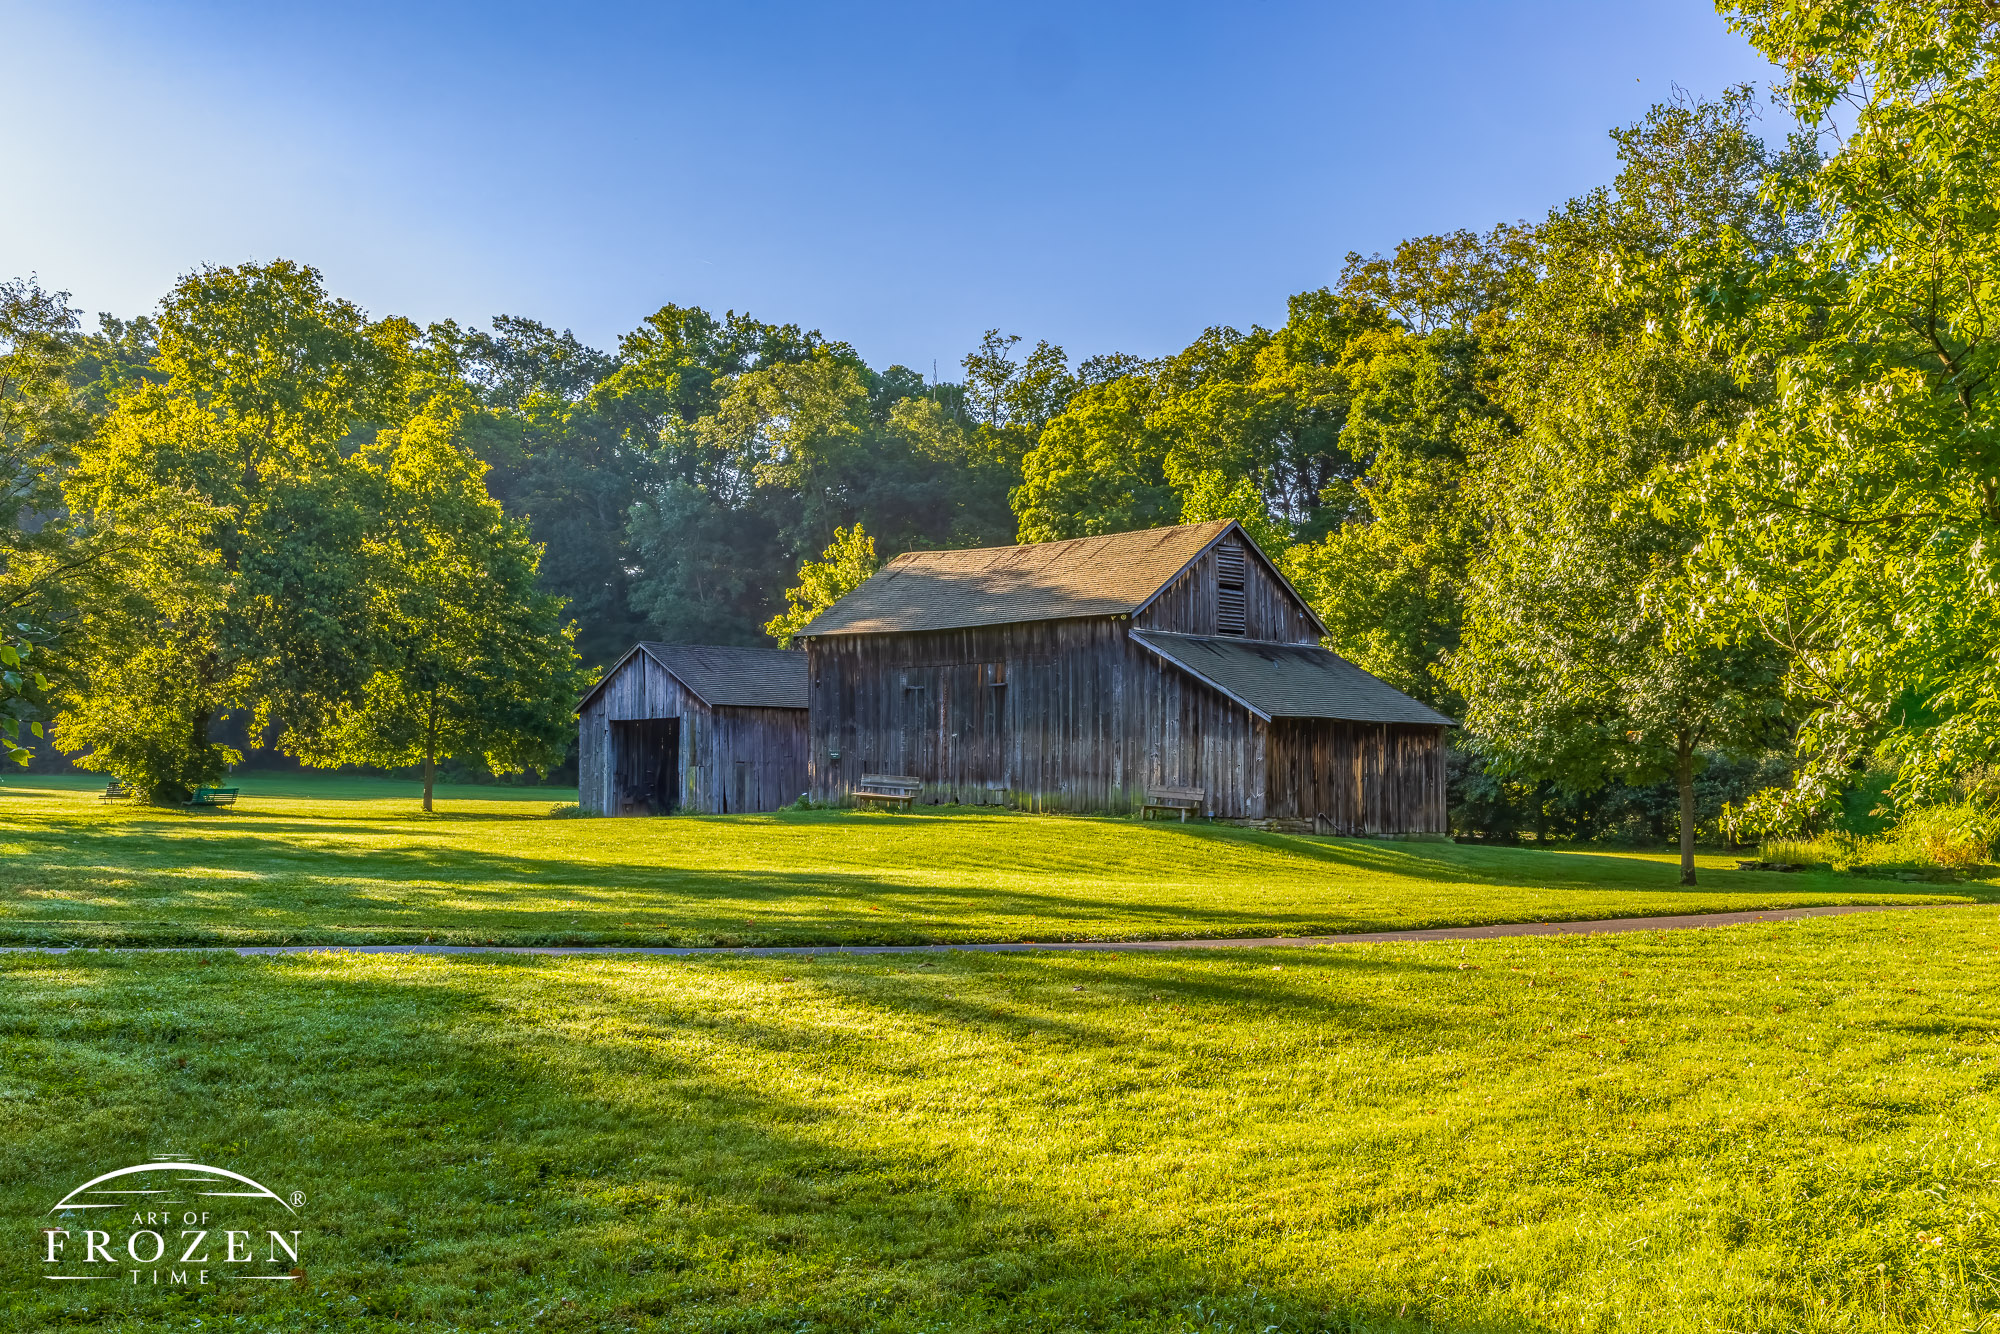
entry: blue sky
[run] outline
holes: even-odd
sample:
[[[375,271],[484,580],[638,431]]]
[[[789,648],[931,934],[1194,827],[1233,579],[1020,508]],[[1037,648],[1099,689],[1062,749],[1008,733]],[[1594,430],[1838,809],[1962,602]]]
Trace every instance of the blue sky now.
[[[1698,0],[1481,3],[851,5],[805,4],[133,4],[0,2],[11,53],[0,94],[0,277],[35,272],[89,309],[137,314],[195,265],[288,257],[320,266],[330,287],[375,313],[478,323],[499,312],[539,318],[604,346],[666,301],[795,321],[849,341],[874,365],[951,366],[988,326],[1062,343],[1072,354],[1173,351],[1208,325],[1281,322],[1286,295],[1332,281],[1347,251],[1388,249],[1402,236],[1535,216],[1614,170],[1607,133],[1680,85],[1704,95],[1770,71]]]

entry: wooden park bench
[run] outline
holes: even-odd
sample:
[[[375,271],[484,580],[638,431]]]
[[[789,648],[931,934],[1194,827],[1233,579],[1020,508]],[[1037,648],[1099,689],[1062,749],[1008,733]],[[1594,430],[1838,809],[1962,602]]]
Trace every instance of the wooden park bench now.
[[[113,779],[108,783],[104,792],[99,795],[98,799],[104,801],[129,799],[132,795],[131,791],[121,780]]]
[[[189,808],[218,808],[235,804],[239,793],[239,788],[197,787],[192,796],[185,804]]]
[[[1173,811],[1179,814],[1180,820],[1184,822],[1190,812],[1200,814],[1205,798],[1205,789],[1188,787],[1148,786],[1140,817],[1144,820],[1153,811]]]
[[[906,809],[911,806],[922,785],[922,779],[913,776],[875,775],[864,774],[853,794],[856,801],[900,806]]]

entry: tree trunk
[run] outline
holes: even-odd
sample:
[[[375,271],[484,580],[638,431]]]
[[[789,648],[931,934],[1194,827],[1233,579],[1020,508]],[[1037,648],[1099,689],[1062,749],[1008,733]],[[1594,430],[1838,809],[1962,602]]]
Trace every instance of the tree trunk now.
[[[425,813],[433,813],[433,794],[435,774],[435,747],[436,743],[435,710],[434,704],[427,712],[425,723],[425,743],[423,809]]]
[[[1679,793],[1680,815],[1680,883],[1691,887],[1697,883],[1694,859],[1695,835],[1695,807],[1693,786],[1694,752],[1692,740],[1688,733],[1682,731],[1677,738],[1676,759],[1676,779]]]

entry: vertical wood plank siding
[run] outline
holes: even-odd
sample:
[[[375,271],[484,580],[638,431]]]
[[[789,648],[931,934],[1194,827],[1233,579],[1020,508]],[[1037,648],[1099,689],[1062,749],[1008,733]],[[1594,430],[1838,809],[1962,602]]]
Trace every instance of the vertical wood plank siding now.
[[[608,771],[605,764],[608,742],[607,717],[603,695],[598,693],[579,712],[579,807],[586,812],[602,814],[609,809]]]
[[[1323,831],[1344,835],[1441,834],[1447,832],[1443,727],[1361,723],[1311,719],[1276,719],[1269,727],[1271,818],[1319,821]]]
[[[807,721],[804,709],[710,708],[643,651],[626,660],[579,715],[579,805],[601,814],[619,814],[615,778],[619,768],[620,722],[669,718],[681,719],[677,787],[677,809],[695,813],[722,814],[772,810],[796,800],[807,788]]]
[[[923,633],[818,637],[808,640],[812,795],[821,802],[846,803],[863,774],[906,774],[924,780],[919,802],[1005,805],[1031,810],[1130,814],[1139,810],[1147,786],[1192,786],[1206,791],[1206,813],[1222,818],[1324,820],[1340,833],[1444,833],[1442,728],[1289,720],[1269,724],[1130,641],[1127,621],[1095,618]]]
[[[1203,635],[1218,634],[1218,581],[1216,567],[1216,548],[1212,546],[1166,587],[1131,622],[1139,628]],[[1299,601],[1268,569],[1257,554],[1251,551],[1246,562],[1244,638],[1287,643],[1315,643],[1319,634]]]

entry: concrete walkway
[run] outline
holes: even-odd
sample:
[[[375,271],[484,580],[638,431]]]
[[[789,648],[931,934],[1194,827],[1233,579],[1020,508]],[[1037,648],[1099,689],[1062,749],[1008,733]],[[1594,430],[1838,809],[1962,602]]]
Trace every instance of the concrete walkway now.
[[[116,953],[231,952],[246,956],[324,953],[451,955],[503,954],[701,957],[877,955],[960,951],[994,953],[1078,951],[1118,952],[1205,949],[1285,948],[1402,942],[1455,941],[1514,937],[1693,929],[1862,913],[1971,906],[1947,904],[1825,906],[1743,912],[1559,922],[1521,923],[1321,936],[1127,941],[1033,942],[831,946],[709,947],[441,945],[433,944],[315,944],[267,946],[116,947]],[[0,947],[0,952],[68,953],[94,947]]]

